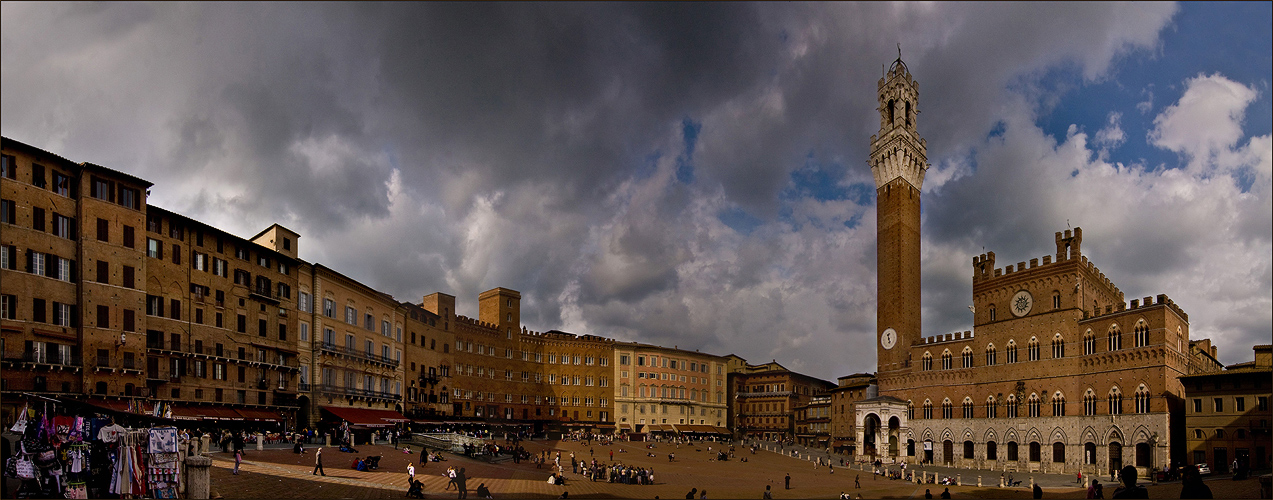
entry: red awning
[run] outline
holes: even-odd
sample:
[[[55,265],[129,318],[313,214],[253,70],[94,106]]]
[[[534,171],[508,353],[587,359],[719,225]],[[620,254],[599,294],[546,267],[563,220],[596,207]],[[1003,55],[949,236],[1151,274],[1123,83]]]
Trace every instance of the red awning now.
[[[391,410],[382,410],[358,408],[336,407],[330,407],[324,406],[322,409],[351,424],[369,427],[388,427],[400,422],[410,422],[401,413]]]
[[[233,410],[246,420],[253,421],[269,421],[278,422],[283,420],[278,413],[259,409],[250,409],[241,408]]]
[[[127,412],[129,405],[128,401],[117,400],[90,399],[84,402],[89,405],[112,411]]]
[[[172,418],[180,420],[199,420],[203,418],[197,408],[182,406],[174,406],[171,408],[172,412]]]
[[[199,407],[194,409],[199,415],[206,419],[227,420],[243,420],[243,417],[230,408],[218,407]]]

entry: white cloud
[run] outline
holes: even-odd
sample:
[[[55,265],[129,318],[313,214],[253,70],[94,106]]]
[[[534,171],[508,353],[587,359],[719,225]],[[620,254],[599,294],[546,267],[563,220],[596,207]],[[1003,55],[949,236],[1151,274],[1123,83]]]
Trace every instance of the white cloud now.
[[[1125,142],[1126,138],[1126,134],[1121,127],[1121,113],[1117,112],[1110,112],[1108,116],[1108,122],[1107,126],[1098,131],[1094,137],[1095,143],[1105,148],[1116,148]]]
[[[1190,168],[1200,168],[1209,164],[1211,156],[1231,148],[1243,135],[1242,124],[1246,108],[1259,96],[1255,90],[1216,74],[1205,76],[1201,74],[1185,82],[1185,91],[1179,101],[1163,110],[1154,120],[1154,127],[1148,134],[1148,139],[1156,146],[1186,155],[1190,160]]]

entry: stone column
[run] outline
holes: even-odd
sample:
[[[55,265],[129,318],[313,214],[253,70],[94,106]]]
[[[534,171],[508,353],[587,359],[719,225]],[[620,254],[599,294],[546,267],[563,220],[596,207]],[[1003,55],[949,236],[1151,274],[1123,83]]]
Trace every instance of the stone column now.
[[[957,474],[956,481],[956,486],[962,486],[962,476],[961,474]]]
[[[264,449],[264,434],[260,433],[256,433],[256,450],[260,451]]]
[[[206,500],[210,498],[210,469],[212,462],[212,458],[201,456],[190,456],[185,459],[186,475],[185,481],[187,498],[192,499]]]
[[[978,487],[982,487],[982,476],[979,475],[977,479],[977,485]]]
[[[325,434],[324,437],[324,446],[329,447],[331,446],[331,435],[329,434]]]

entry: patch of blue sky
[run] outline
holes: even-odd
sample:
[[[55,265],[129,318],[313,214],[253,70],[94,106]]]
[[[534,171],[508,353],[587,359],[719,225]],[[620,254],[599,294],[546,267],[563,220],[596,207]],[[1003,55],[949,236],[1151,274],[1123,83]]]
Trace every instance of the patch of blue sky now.
[[[1097,151],[1103,146],[1095,142],[1096,133],[1110,124],[1110,113],[1120,113],[1119,125],[1125,134],[1125,143],[1110,148],[1109,161],[1144,165],[1148,169],[1182,167],[1184,162],[1175,154],[1148,143],[1147,136],[1157,115],[1181,98],[1187,80],[1202,75],[1218,74],[1243,85],[1254,87],[1260,95],[1247,109],[1243,129],[1245,134],[1238,144],[1245,144],[1251,137],[1269,134],[1273,128],[1273,109],[1271,105],[1269,82],[1273,69],[1273,24],[1268,22],[1273,14],[1273,2],[1210,2],[1181,4],[1181,11],[1161,33],[1161,49],[1153,51],[1137,50],[1115,60],[1107,78],[1097,83],[1084,83],[1077,68],[1065,68],[1050,72],[1039,81],[1039,87],[1055,92],[1055,101],[1044,105],[1038,124],[1059,141],[1063,141],[1071,124],[1077,125],[1089,138],[1089,147]]]
[[[696,123],[686,117],[682,122],[682,134],[684,145],[684,151],[682,155],[678,156],[676,163],[676,177],[678,181],[685,184],[691,184],[694,180],[693,154],[695,150],[697,139],[702,127],[702,123]]]
[[[750,235],[752,231],[764,222],[759,219],[749,214],[744,210],[738,207],[732,207],[721,211],[717,215],[718,219],[724,224],[732,229],[736,232],[743,235]]]
[[[779,197],[784,200],[811,198],[820,201],[839,200],[848,199],[851,191],[841,182],[845,175],[845,167],[837,163],[821,163],[817,161],[812,153],[806,156],[806,161],[802,167],[793,171],[789,176],[789,184]]]

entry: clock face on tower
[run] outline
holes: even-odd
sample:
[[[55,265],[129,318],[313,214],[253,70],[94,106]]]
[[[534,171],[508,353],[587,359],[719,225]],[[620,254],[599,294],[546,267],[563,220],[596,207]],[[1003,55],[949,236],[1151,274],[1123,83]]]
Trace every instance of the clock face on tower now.
[[[1010,309],[1013,315],[1018,317],[1022,317],[1028,314],[1032,308],[1033,300],[1031,294],[1025,290],[1021,290],[1014,295],[1010,303]]]
[[[897,339],[897,332],[892,328],[887,328],[881,335],[881,346],[885,349],[892,349],[896,345]]]

